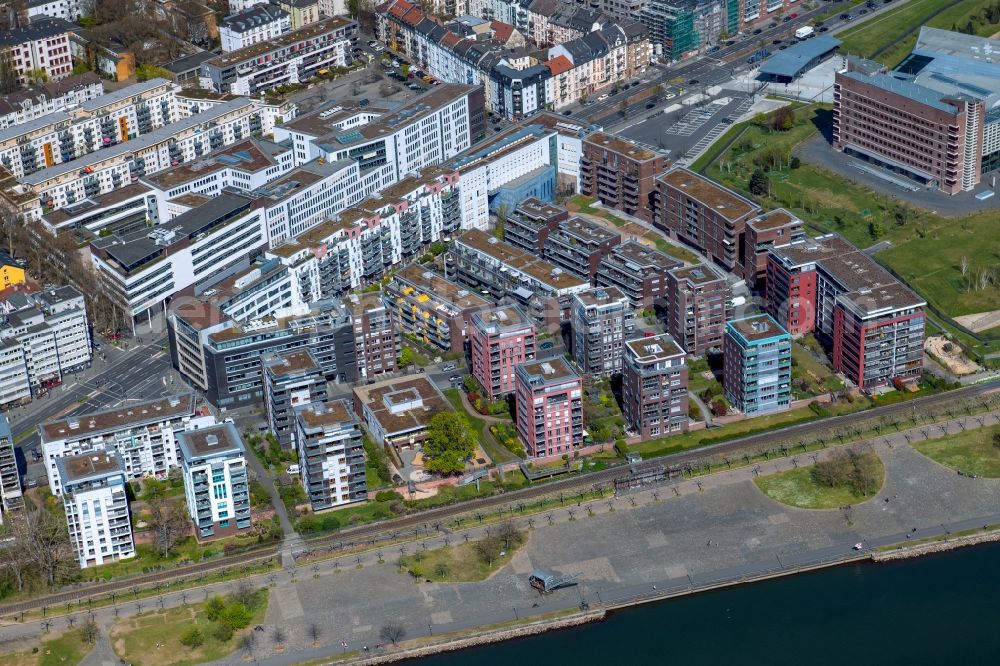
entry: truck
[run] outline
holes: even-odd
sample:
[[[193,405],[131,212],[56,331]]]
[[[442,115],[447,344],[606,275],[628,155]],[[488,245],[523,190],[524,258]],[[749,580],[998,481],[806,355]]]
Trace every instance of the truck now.
[[[804,26],[795,30],[794,34],[797,39],[802,40],[806,39],[810,37],[814,34],[815,30],[812,26]]]

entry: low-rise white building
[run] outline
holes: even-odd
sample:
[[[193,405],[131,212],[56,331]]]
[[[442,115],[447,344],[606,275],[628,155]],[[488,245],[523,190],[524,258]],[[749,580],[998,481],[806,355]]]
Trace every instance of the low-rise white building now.
[[[179,462],[175,441],[176,433],[190,427],[214,423],[213,416],[195,418],[195,397],[193,392],[138,403],[94,413],[55,419],[38,426],[45,466],[51,491],[56,496],[62,495],[62,484],[57,462],[60,458],[104,451],[117,451],[123,463],[125,476],[130,479],[152,476],[162,479],[166,477],[170,468],[178,466]]]
[[[0,397],[0,404],[26,401],[44,392],[51,386],[61,382],[67,374],[89,367],[92,359],[92,347],[84,296],[74,287],[66,286],[36,293],[16,292],[0,303]]]
[[[245,457],[245,447],[233,423],[228,422],[186,431],[178,434],[178,440],[187,506],[199,539],[208,539],[232,535],[252,528],[248,479]]]
[[[62,496],[70,543],[73,547],[79,567],[83,569],[131,558],[136,554],[126,492],[126,477],[124,465],[119,455],[113,451],[102,451],[60,458],[56,462],[63,485]]]
[[[257,4],[226,17],[219,26],[219,33],[222,50],[228,53],[262,42],[272,40],[291,30],[291,21],[288,13],[276,6],[268,4]]]
[[[64,19],[68,21],[75,21],[81,17],[92,14],[95,0],[27,0],[29,20],[38,17],[48,17]]]

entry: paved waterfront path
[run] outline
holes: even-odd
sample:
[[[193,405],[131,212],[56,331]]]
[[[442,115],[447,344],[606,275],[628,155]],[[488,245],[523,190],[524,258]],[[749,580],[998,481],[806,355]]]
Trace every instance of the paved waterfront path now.
[[[253,655],[262,664],[282,665],[339,654],[341,639],[353,650],[379,643],[379,629],[388,619],[401,621],[409,638],[465,629],[578,606],[582,598],[592,604],[613,604],[640,597],[655,597],[717,582],[789,570],[856,556],[851,546],[859,541],[870,547],[903,542],[913,527],[919,528],[914,539],[1000,522],[1000,480],[963,477],[917,453],[907,442],[961,431],[1000,423],[1000,411],[889,434],[871,441],[886,466],[886,482],[876,498],[845,512],[794,509],[768,499],[751,483],[754,475],[788,470],[832,454],[834,448],[663,485],[613,499],[564,507],[519,520],[531,529],[529,540],[508,565],[487,581],[463,584],[419,583],[393,565],[402,550],[408,554],[417,548],[436,548],[482,535],[483,527],[400,546],[257,576],[254,583],[274,585],[264,632]],[[536,568],[581,574],[581,584],[541,598],[527,585],[527,575]],[[162,596],[163,607],[203,601],[208,595],[232,590],[232,582]],[[0,627],[0,640],[37,638],[42,629],[39,622]],[[270,627],[281,625],[289,636],[284,652],[276,652],[270,642]],[[313,621],[321,629],[320,647],[312,648],[306,632]],[[87,664],[107,664],[108,649],[99,644]],[[102,627],[114,622],[114,609],[101,609],[94,613]],[[127,601],[117,608],[121,616],[134,615],[139,608]],[[218,663],[243,664],[249,655],[237,653]],[[146,613],[161,606],[159,597],[142,602]],[[60,617],[52,627],[62,630],[68,621]]]

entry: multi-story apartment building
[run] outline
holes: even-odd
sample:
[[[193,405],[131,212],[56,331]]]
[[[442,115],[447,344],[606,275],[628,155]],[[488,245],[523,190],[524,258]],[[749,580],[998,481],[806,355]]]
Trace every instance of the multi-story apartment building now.
[[[367,490],[365,456],[361,429],[358,420],[345,400],[337,400],[326,403],[314,403],[296,408],[294,416],[295,442],[298,453],[300,478],[314,512],[354,503],[367,501]]]
[[[394,447],[397,451],[404,448],[413,448],[425,440],[427,427],[436,414],[451,410],[451,405],[432,382],[425,375],[395,379],[390,379],[368,385],[356,387],[353,391],[353,409],[377,443]]]
[[[27,0],[28,13],[29,19],[37,21],[39,17],[47,17],[64,19],[68,21],[74,21],[93,12],[93,0]]]
[[[237,12],[225,18],[219,26],[219,35],[223,52],[230,53],[261,42],[274,40],[292,29],[290,16],[286,11],[274,5],[268,4],[257,4]]]
[[[582,373],[594,376],[608,376],[621,373],[624,342],[634,333],[634,313],[629,298],[615,287],[598,287],[573,295],[572,311],[573,358]]]
[[[724,344],[723,387],[727,398],[732,406],[750,417],[788,409],[791,402],[791,337],[770,315],[761,314],[727,322]]]
[[[569,218],[569,213],[565,208],[544,202],[534,197],[529,197],[518,204],[514,210],[507,215],[504,224],[504,241],[515,247],[525,251],[541,254],[548,236],[558,224]]]
[[[685,352],[668,333],[640,338],[626,341],[622,363],[622,413],[630,428],[643,439],[686,431],[688,424],[688,372]]]
[[[326,379],[322,368],[308,349],[296,349],[278,353],[272,352],[261,356],[261,365],[263,369],[265,393],[264,402],[270,432],[274,434],[283,448],[294,448],[295,409],[316,402],[324,402],[327,397]]]
[[[112,450],[58,458],[57,465],[63,484],[62,496],[70,543],[74,550],[78,565],[82,569],[131,558],[136,554],[126,490],[126,476],[124,464],[119,455]]]
[[[803,222],[785,209],[779,208],[760,215],[746,223],[742,275],[748,286],[754,290],[764,286],[770,249],[776,245],[786,245],[804,237]]]
[[[892,73],[872,61],[850,59],[846,69],[836,74],[834,84],[833,144],[835,148],[871,164],[950,195],[974,189],[984,174],[1000,166],[1000,113],[996,110],[1000,95],[1000,61],[982,55],[996,48],[990,39],[932,28],[921,27],[917,41],[909,57]]]
[[[59,383],[69,374],[89,367],[92,359],[92,346],[84,296],[73,287],[66,286],[32,293],[16,291],[0,303],[0,400],[0,404],[26,401],[43,393],[51,386]]]
[[[105,94],[100,78],[94,72],[85,72],[67,77],[58,81],[53,81],[8,93],[0,102],[0,129],[5,129],[40,118],[53,113],[75,109],[82,103]]]
[[[602,225],[582,217],[573,217],[559,223],[548,236],[544,245],[543,257],[548,261],[589,282],[596,276],[601,261],[621,242],[621,235]]]
[[[265,379],[261,361],[263,355],[307,348],[321,367],[325,379],[341,383],[358,380],[357,343],[350,311],[339,302],[317,302],[310,311],[303,312],[301,308],[265,310],[260,315],[247,313],[238,320],[225,312],[232,309],[223,302],[201,299],[180,301],[170,309],[168,316],[168,333],[173,364],[189,383],[203,391],[206,400],[219,407],[243,406],[265,398]],[[266,276],[251,286],[262,293],[286,287],[276,287]]]
[[[766,284],[767,310],[794,335],[813,333],[832,353],[834,369],[863,389],[870,389],[900,381],[912,381],[921,377],[925,318],[923,308],[926,303],[868,256],[838,236],[830,234],[816,238],[804,238],[786,245],[774,246],[769,254]]]
[[[648,28],[651,44],[662,46],[663,58],[672,61],[677,61],[692,53],[717,43],[721,35],[735,36],[742,28],[741,8],[745,4],[740,0],[649,0],[638,13],[639,19]],[[746,0],[746,5],[755,6],[759,0]],[[769,0],[769,4],[781,5],[783,0]]]
[[[432,271],[417,264],[411,264],[395,274],[383,292],[383,300],[387,308],[392,311],[402,330],[415,336],[426,344],[431,344],[445,351],[464,352],[469,322],[475,312],[488,309],[491,305],[480,296]]]
[[[177,442],[180,455],[187,506],[199,539],[209,539],[232,535],[252,528],[249,494],[249,485],[245,457],[245,447],[234,424],[229,421],[219,424],[178,433]]]
[[[70,40],[70,36],[74,26],[61,18],[42,17],[23,27],[8,29],[0,33],[0,57],[8,62],[13,74],[21,84],[29,82],[34,71],[42,72],[47,80],[57,81],[70,75],[73,67]]]
[[[291,24],[292,30],[297,30],[305,26],[316,23],[321,20],[321,0],[278,0],[278,5],[290,15]],[[338,14],[340,15],[347,15],[346,10]],[[325,16],[337,16],[337,14],[330,13]]]
[[[673,237],[690,244],[703,252],[729,272],[742,271],[745,224],[760,211],[756,204],[698,174],[683,168],[675,168],[656,178],[656,193],[653,198],[653,224]]]
[[[651,308],[658,304],[664,306],[667,295],[667,275],[670,270],[683,266],[681,262],[658,250],[633,240],[614,246],[606,256],[601,259],[595,278],[597,284],[606,287],[615,287],[628,297],[633,307],[637,309]]]
[[[724,275],[706,263],[669,270],[667,277],[666,297],[667,301],[667,331],[688,354],[699,356],[712,349],[722,348],[725,322],[732,318],[732,293]]]
[[[102,451],[117,451],[123,462],[126,478],[133,479],[149,476],[164,479],[170,468],[178,466],[179,460],[176,448],[176,434],[187,428],[214,422],[213,417],[197,418],[195,414],[195,397],[192,392],[163,398],[138,402],[130,406],[52,420],[38,426],[45,465],[51,491],[56,497],[62,493],[62,486],[56,462],[59,458]]]
[[[558,325],[564,314],[568,315],[571,295],[590,288],[589,281],[547,261],[538,258],[538,253],[521,250],[499,240],[487,233],[477,229],[472,229],[455,238],[450,248],[446,266],[449,276],[475,289],[484,290],[497,301],[508,298],[520,304],[535,321],[547,325]]]
[[[469,331],[471,364],[470,371],[483,387],[488,401],[493,401],[515,391],[515,369],[517,365],[533,360],[535,356],[535,326],[525,313],[516,306],[502,306],[494,309],[480,311],[473,314]]]
[[[6,416],[0,414],[0,525],[4,520],[4,514],[18,510],[23,507],[23,498],[13,442],[13,436]]]
[[[368,379],[387,373],[395,372],[398,368],[398,358],[401,351],[401,340],[393,309],[387,307],[378,293],[369,292],[358,295],[353,293],[346,297],[345,304],[353,315],[357,364],[359,376]]]
[[[551,359],[523,364],[516,367],[516,427],[518,434],[525,445],[528,456],[533,458],[570,454],[583,442],[582,394],[582,379],[563,357],[556,357]]]
[[[654,177],[664,171],[668,164],[666,158],[618,137],[597,131],[583,139],[580,167],[580,189],[583,194],[597,197],[603,204],[651,222],[651,200],[655,187]]]
[[[321,68],[344,67],[351,63],[351,38],[358,33],[357,22],[341,17],[332,17],[296,29],[293,20],[291,32],[223,54],[201,64],[200,86],[218,92],[228,92],[239,95],[256,95],[281,85],[304,82],[312,78]]]

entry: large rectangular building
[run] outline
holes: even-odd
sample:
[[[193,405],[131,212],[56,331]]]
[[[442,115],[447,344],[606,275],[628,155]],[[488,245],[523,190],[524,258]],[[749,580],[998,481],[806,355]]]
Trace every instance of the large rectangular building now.
[[[625,294],[636,309],[652,308],[656,305],[664,305],[667,294],[667,275],[669,271],[682,266],[682,262],[650,246],[631,240],[615,246],[611,250],[600,262],[595,279],[598,285],[617,288]]]
[[[700,356],[712,349],[721,349],[725,323],[731,318],[733,307],[731,290],[725,277],[715,268],[705,263],[671,269],[667,275],[666,297],[667,303],[667,330],[678,344],[689,354]]]
[[[260,361],[265,379],[265,409],[270,430],[276,437],[283,448],[293,448],[295,409],[316,402],[325,402],[327,395],[326,380],[321,367],[307,348],[263,355]]]
[[[767,212],[749,221],[746,226],[743,265],[743,278],[751,289],[764,287],[767,270],[767,260],[771,246],[788,244],[804,237],[803,222],[786,210],[782,208]]]
[[[57,461],[60,477],[63,481],[63,506],[67,523],[69,540],[81,569],[132,558],[136,554],[126,490],[125,466],[117,453],[103,451],[61,458]]]
[[[724,346],[723,385],[726,396],[732,406],[750,417],[788,409],[791,402],[791,337],[770,315],[762,314],[727,322]]]
[[[60,80],[70,75],[73,68],[70,40],[71,33],[74,26],[61,18],[53,18],[45,16],[31,22],[27,26],[0,31],[0,57],[7,61],[10,73],[20,85],[29,82],[36,71],[41,72],[47,80]]]
[[[573,295],[571,324],[573,340],[573,359],[582,373],[593,376],[610,376],[621,372],[624,342],[634,333],[635,315],[629,299],[616,287],[598,287]]]
[[[582,379],[563,357],[556,357],[551,359],[523,364],[516,367],[516,429],[525,446],[529,457],[545,457],[571,453],[582,444],[583,436],[582,393]]]
[[[630,340],[625,345],[622,364],[622,413],[630,428],[643,439],[686,431],[688,423],[688,372],[685,352],[668,333]]]
[[[745,225],[760,211],[756,204],[700,175],[684,168],[676,168],[656,178],[656,194],[653,199],[653,222],[658,228],[704,252],[709,258],[730,272],[740,272],[743,263]]]
[[[177,435],[187,506],[199,539],[208,539],[234,535],[252,528],[245,447],[233,422],[224,423],[186,431]]]
[[[356,387],[353,391],[353,403],[354,411],[378,444],[393,446],[396,450],[416,447],[426,439],[426,430],[432,418],[439,413],[452,410],[451,405],[436,386],[424,375],[414,377],[394,378],[368,385]]]
[[[515,391],[515,369],[518,365],[535,359],[535,325],[518,306],[503,306],[492,310],[482,310],[473,314],[469,329],[471,366],[471,373],[482,385],[489,401],[493,401]]]
[[[651,198],[655,188],[654,177],[664,171],[668,165],[666,158],[647,149],[613,135],[597,132],[583,139],[580,167],[580,190],[583,194],[596,197],[605,205],[651,222]]]
[[[295,437],[300,469],[300,477],[314,512],[367,500],[367,489],[365,459],[362,432],[358,421],[346,401],[339,400],[326,403],[314,403],[296,408],[294,417]]]
[[[13,436],[6,416],[0,414],[0,525],[4,520],[4,514],[23,508],[23,498],[13,442]]]
[[[544,244],[543,256],[546,260],[580,278],[590,281],[594,278],[601,262],[621,241],[621,235],[596,222],[580,217],[573,217],[559,223],[548,236]]]

